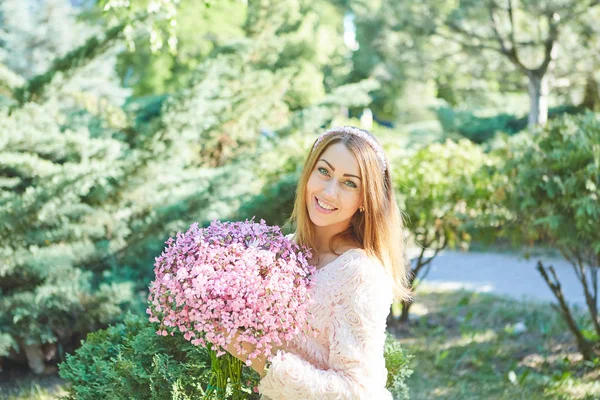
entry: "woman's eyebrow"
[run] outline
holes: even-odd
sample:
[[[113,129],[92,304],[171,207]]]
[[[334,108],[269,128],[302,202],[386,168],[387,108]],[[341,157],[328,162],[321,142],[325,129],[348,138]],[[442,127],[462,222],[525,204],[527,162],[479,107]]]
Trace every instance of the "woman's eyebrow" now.
[[[325,159],[321,159],[318,161],[322,161],[325,162],[335,173],[335,168],[327,161]],[[356,178],[360,180],[361,180],[361,178],[355,175],[349,174],[344,174],[343,176],[355,177]]]

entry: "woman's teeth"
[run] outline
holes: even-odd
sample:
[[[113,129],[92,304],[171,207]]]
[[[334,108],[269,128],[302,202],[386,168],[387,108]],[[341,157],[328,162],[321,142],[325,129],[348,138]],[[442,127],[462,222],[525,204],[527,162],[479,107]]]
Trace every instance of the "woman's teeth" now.
[[[317,203],[323,208],[327,210],[335,210],[336,208],[323,203],[318,199],[317,198]]]

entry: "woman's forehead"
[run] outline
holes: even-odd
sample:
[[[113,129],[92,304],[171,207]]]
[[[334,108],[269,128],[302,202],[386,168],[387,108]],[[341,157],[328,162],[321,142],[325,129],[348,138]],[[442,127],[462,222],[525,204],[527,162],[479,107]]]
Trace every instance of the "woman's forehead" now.
[[[336,172],[340,172],[342,174],[350,174],[360,176],[360,171],[357,159],[353,153],[342,143],[338,142],[328,146],[318,159],[321,160],[325,160],[334,168]]]

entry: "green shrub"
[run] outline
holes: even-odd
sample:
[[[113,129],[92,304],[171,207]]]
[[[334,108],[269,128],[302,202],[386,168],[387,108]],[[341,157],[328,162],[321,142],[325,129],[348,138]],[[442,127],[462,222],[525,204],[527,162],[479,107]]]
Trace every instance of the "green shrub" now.
[[[415,243],[421,248],[412,265],[411,283],[414,290],[427,275],[433,259],[444,249],[457,247],[467,249],[471,240],[471,233],[476,231],[481,239],[492,234],[493,229],[486,228],[495,224],[502,212],[491,189],[492,174],[487,174],[486,169],[492,167],[498,160],[486,154],[481,147],[465,139],[455,142],[448,140],[444,143],[432,143],[407,156],[399,156],[391,162],[399,206],[406,216],[406,225]],[[410,303],[403,303],[401,321],[407,321]],[[427,250],[433,250],[432,257],[424,257]]]
[[[210,376],[210,358],[206,349],[192,344],[179,335],[162,337],[156,334],[157,327],[150,323],[145,318],[129,315],[123,323],[89,334],[82,346],[72,355],[67,355],[66,361],[60,364],[60,376],[70,382],[67,398],[81,400],[114,399],[177,400],[197,399],[202,397]],[[256,381],[258,375],[249,369],[245,369],[246,374],[251,372],[252,376],[245,375],[244,381],[250,378]],[[245,390],[250,391],[250,386],[244,386]]]
[[[297,174],[289,174],[278,181],[265,187],[261,193],[255,196],[241,206],[235,219],[241,220],[255,216],[257,220],[264,219],[268,224],[273,225],[283,226],[285,222],[292,212],[295,198],[295,193],[298,180]]]
[[[408,365],[413,356],[407,354],[403,349],[399,341],[388,333],[386,339],[384,351],[386,367],[388,371],[386,386],[393,396],[394,400],[402,400],[409,399],[409,389],[405,381],[411,376],[413,372]]]
[[[498,173],[505,181],[498,188],[505,193],[506,208],[511,212],[504,229],[515,241],[529,243],[540,240],[546,241],[556,248],[573,267],[585,297],[589,315],[589,325],[578,322],[570,309],[560,284],[560,277],[553,268],[539,260],[538,270],[558,301],[558,309],[576,338],[579,349],[585,359],[589,361],[600,354],[600,319],[598,299],[600,294],[597,284],[600,260],[600,230],[597,225],[600,218],[600,116],[590,113],[583,116],[561,118],[550,123],[544,128],[511,138],[504,151],[505,163]]]
[[[550,123],[545,127],[510,139],[504,155],[506,161],[501,172],[506,175],[505,182],[502,188],[506,192],[508,205],[513,213],[515,225],[523,234],[521,240],[545,238],[554,241],[562,249],[585,252],[590,251],[594,254],[600,253],[600,231],[597,224],[600,214],[599,190],[600,184],[600,116],[590,113],[583,116],[562,118]]]
[[[488,141],[494,137],[499,131],[513,135],[528,127],[528,117],[518,117],[512,114],[502,113],[489,117],[480,117],[470,110],[458,110],[447,107],[440,107],[436,109],[437,117],[445,132],[450,133],[457,133],[466,138],[476,143],[483,143]],[[550,108],[548,112],[548,118],[550,119],[569,114],[577,114],[583,111],[581,107],[569,105],[564,105],[556,107]]]
[[[123,323],[89,334],[87,339],[74,355],[67,355],[67,360],[60,365],[60,376],[70,382],[67,399],[72,400],[98,400],[102,399],[115,400],[131,399],[158,400],[178,400],[197,399],[204,395],[204,391],[210,375],[210,359],[206,349],[192,344],[179,335],[161,337],[155,333],[157,328],[144,318],[128,315]],[[394,394],[394,399],[408,399],[408,388],[404,381],[413,373],[408,367],[410,358],[392,336],[387,335],[385,349],[386,366],[388,370],[387,388]],[[259,376],[249,368],[244,368],[242,382],[258,382]],[[248,393],[248,399],[257,398],[257,393]],[[243,390],[250,392],[251,385],[246,385]]]
[[[7,356],[12,348],[16,347],[16,345],[14,341],[10,335],[0,333],[0,357]],[[1,369],[1,364],[0,366],[0,371]]]

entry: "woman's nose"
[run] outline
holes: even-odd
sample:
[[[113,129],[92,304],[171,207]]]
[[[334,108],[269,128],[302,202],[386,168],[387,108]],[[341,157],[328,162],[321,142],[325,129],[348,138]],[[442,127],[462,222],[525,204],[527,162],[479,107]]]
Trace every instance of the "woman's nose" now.
[[[335,179],[330,179],[326,184],[324,190],[325,193],[333,199],[335,199],[337,194],[337,183]]]

